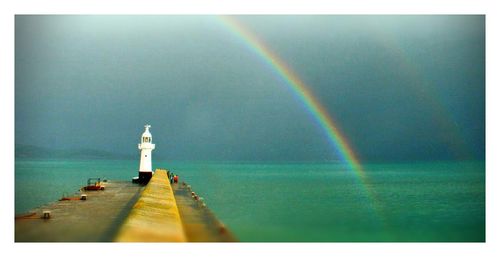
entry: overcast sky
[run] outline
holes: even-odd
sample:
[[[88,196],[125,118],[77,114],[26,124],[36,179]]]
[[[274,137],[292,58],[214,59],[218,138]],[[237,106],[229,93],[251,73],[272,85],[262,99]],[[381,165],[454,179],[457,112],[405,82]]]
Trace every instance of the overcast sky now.
[[[15,25],[15,122],[16,144],[26,144],[59,149],[73,149],[88,148],[128,154],[138,153],[137,144],[146,123],[150,124],[156,149],[153,157],[172,160],[319,161],[339,159],[320,127],[287,88],[283,81],[214,16],[16,16]],[[344,16],[236,16],[238,21],[252,31],[306,83],[332,116],[361,160],[416,160],[484,158],[485,122],[485,29],[483,16]]]

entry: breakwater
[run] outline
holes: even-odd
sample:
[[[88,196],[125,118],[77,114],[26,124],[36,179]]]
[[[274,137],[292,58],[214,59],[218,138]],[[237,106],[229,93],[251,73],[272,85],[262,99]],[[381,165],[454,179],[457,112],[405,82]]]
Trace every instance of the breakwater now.
[[[194,197],[185,182],[170,184],[165,170],[156,170],[150,182],[145,186],[123,181],[109,181],[103,184],[105,190],[79,192],[74,195],[32,210],[27,213],[15,216],[15,242],[166,242],[202,242],[237,241],[231,233],[200,200],[198,196]]]

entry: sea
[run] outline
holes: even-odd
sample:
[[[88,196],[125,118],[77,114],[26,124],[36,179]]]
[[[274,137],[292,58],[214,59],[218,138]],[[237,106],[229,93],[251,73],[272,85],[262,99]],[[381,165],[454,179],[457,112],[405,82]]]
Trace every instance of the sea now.
[[[485,161],[381,163],[363,164],[364,178],[342,163],[316,163],[312,162],[282,163],[218,162],[182,162],[154,161],[153,168],[166,168],[179,175],[180,180],[190,184],[194,191],[204,199],[207,205],[226,226],[243,242],[485,242]],[[88,177],[99,177],[111,180],[128,180],[137,175],[138,160],[41,160],[15,159],[15,214],[25,213],[34,208],[55,201],[64,195],[72,194],[85,184]]]

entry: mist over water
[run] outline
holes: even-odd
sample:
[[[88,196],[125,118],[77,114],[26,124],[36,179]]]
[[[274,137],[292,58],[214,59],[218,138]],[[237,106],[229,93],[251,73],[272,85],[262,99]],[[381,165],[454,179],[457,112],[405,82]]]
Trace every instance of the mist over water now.
[[[15,37],[16,85],[15,90],[16,144],[41,146],[57,149],[94,149],[123,154],[133,154],[144,124],[149,123],[157,146],[155,157],[173,160],[313,161],[337,160],[341,159],[326,139],[320,127],[271,69],[257,56],[244,45],[214,16],[18,16],[16,20]],[[485,43],[484,16],[235,16],[237,20],[253,33],[291,68],[307,85],[332,117],[362,161],[484,159]]]

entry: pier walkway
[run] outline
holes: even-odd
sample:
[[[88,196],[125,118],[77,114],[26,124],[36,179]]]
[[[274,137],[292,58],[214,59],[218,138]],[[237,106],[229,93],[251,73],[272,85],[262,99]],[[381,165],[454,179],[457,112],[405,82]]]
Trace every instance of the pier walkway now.
[[[233,234],[218,220],[209,208],[205,206],[202,200],[184,183],[178,183],[170,184],[166,170],[156,170],[148,184],[144,186],[124,181],[111,181],[105,184],[105,190],[80,192],[87,194],[86,200],[79,200],[80,193],[68,200],[55,202],[33,210],[28,214],[16,216],[15,223],[15,242],[22,242],[187,242],[232,242],[237,241]],[[50,212],[50,218],[43,219],[43,212]]]
[[[79,200],[57,201],[33,210],[28,214],[16,217],[15,222],[15,242],[108,242],[112,241],[117,231],[127,216],[131,208],[138,198],[141,192],[144,187],[128,182],[117,182],[111,181],[105,184],[106,189],[101,191],[88,191],[84,192],[87,196],[87,200]],[[50,219],[42,219],[43,211],[50,211]],[[78,193],[75,197],[80,198]]]
[[[215,215],[208,207],[206,207],[201,199],[195,199],[192,194],[192,192],[185,183],[174,183],[172,186],[183,225],[186,236],[190,242],[234,242],[238,240],[235,237]]]
[[[185,242],[186,240],[181,220],[174,195],[170,185],[166,170],[156,170],[156,171],[144,190],[125,221],[117,236],[116,241],[123,242]]]

